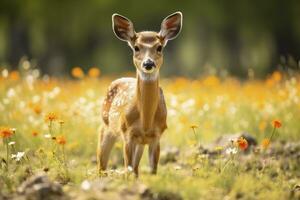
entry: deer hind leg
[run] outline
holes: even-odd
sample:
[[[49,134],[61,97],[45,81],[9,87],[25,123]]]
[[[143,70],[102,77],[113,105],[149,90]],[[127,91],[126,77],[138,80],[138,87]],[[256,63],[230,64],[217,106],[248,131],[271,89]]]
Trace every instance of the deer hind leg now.
[[[104,170],[106,170],[108,161],[109,160],[109,156],[113,146],[114,145],[116,141],[116,137],[113,133],[109,131],[105,128],[102,128],[101,133],[100,131],[99,137],[97,151],[97,164],[99,172],[99,173]]]
[[[151,170],[151,174],[156,174],[157,172],[157,167],[159,159],[160,151],[160,144],[158,140],[156,141],[152,142],[154,143],[149,144],[149,151],[148,149],[149,162]]]

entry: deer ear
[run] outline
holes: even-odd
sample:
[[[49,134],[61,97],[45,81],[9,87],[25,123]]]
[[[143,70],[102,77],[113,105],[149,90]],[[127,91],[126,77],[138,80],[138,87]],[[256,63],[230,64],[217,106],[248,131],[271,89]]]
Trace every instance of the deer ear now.
[[[122,40],[123,41],[131,42],[135,37],[135,33],[134,29],[133,24],[130,20],[125,17],[118,14],[113,14],[112,17],[112,27],[114,32],[118,39]]]
[[[165,44],[168,40],[172,40],[176,38],[180,32],[182,27],[182,13],[180,12],[176,12],[168,16],[162,21],[161,28],[159,34],[165,42]]]

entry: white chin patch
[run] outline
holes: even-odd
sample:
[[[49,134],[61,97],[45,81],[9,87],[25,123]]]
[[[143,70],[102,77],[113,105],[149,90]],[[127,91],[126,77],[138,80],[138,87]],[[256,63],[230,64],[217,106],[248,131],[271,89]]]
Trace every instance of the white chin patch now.
[[[142,80],[147,81],[153,81],[157,80],[158,76],[158,71],[155,71],[154,67],[152,70],[139,71],[139,75]]]

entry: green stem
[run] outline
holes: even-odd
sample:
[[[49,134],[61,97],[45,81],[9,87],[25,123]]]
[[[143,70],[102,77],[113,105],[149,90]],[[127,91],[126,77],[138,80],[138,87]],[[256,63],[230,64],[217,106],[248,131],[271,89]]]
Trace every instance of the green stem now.
[[[192,128],[195,138],[195,139],[197,143],[198,139],[196,133],[195,128]]]
[[[6,145],[7,157],[6,156],[7,160],[7,168],[9,164],[9,146],[7,142]]]
[[[274,127],[271,135],[270,139],[269,139],[271,143],[271,141],[275,133],[276,129],[276,127]]]

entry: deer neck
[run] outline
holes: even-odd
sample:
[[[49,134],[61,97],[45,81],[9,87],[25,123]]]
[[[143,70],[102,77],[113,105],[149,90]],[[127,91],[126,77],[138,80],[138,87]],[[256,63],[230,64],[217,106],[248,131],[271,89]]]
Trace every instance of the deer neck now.
[[[143,77],[141,74],[137,73],[137,93],[136,91],[137,106],[140,114],[142,126],[143,130],[146,131],[150,129],[153,125],[155,114],[157,110],[158,106],[159,98],[159,82],[158,73],[156,77],[152,78]]]

